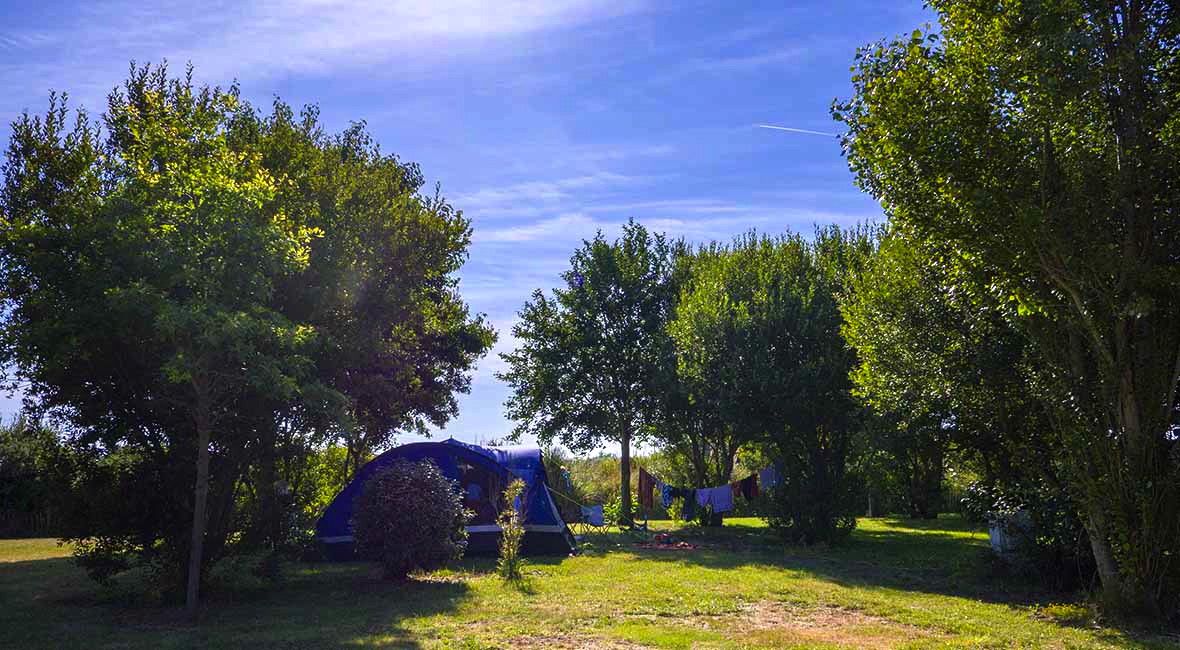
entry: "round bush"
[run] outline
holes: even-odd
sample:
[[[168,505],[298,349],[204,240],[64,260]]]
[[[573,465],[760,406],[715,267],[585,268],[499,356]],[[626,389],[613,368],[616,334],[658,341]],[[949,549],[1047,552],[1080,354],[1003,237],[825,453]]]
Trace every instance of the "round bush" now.
[[[462,557],[467,544],[464,526],[469,514],[463,507],[462,498],[455,483],[444,476],[432,461],[412,462],[400,459],[370,477],[357,501],[353,518],[355,546],[359,556],[382,563],[387,578],[402,579],[412,571],[439,568]]]
[[[807,476],[792,473],[785,475],[781,483],[770,492],[766,519],[769,525],[789,544],[838,544],[848,537],[856,525],[856,513],[860,505],[850,480],[835,480],[823,474]]]

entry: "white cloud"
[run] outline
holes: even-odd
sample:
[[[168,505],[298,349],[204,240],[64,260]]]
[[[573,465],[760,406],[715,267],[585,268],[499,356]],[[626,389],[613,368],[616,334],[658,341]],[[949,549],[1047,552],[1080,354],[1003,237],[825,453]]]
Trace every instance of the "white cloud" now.
[[[697,72],[714,72],[729,73],[756,69],[771,65],[781,65],[799,61],[808,54],[808,49],[801,47],[782,47],[754,54],[741,56],[723,56],[697,59],[688,61],[681,71],[682,73]]]
[[[474,238],[475,244],[500,243],[517,243],[546,241],[559,248],[572,250],[583,239],[591,237],[600,230],[610,237],[615,235],[627,218],[633,217],[653,232],[662,232],[674,237],[685,237],[691,241],[728,240],[731,236],[755,229],[772,234],[791,231],[809,234],[813,226],[831,224],[845,226],[875,220],[873,215],[773,206],[750,206],[720,202],[688,203],[688,209],[677,208],[677,200],[646,202],[652,209],[639,209],[644,203],[631,204],[632,210],[618,211],[619,206],[590,207],[584,211],[570,212],[520,225],[500,228],[475,228]],[[621,213],[617,219],[594,219],[586,213],[596,211]],[[696,216],[675,216],[686,213]]]
[[[52,35],[46,32],[39,31],[27,32],[9,32],[0,32],[0,51],[17,52],[53,44],[57,39]]]
[[[674,199],[643,201],[624,203],[614,203],[598,204],[584,208],[585,212],[612,213],[663,213],[670,212],[696,214],[738,213],[751,211],[751,206],[713,199],[690,199]]]
[[[453,53],[453,49],[472,45],[487,46],[490,40],[521,35],[623,13],[631,8],[627,3],[605,3],[586,0],[504,0],[492,3],[476,0],[437,0],[427,3],[402,0],[371,0],[367,2],[348,2],[337,0],[304,0],[295,2],[262,1],[247,6],[228,33],[212,42],[197,43],[185,58],[209,61],[234,69],[249,68],[272,72],[322,72],[339,66],[395,60],[407,54],[442,58]]]
[[[832,137],[837,137],[839,134],[800,128],[765,124],[755,124],[754,126],[758,128],[784,131],[793,133],[813,135]]]
[[[801,64],[812,52],[810,48],[799,46],[781,46],[750,54],[735,56],[721,54],[710,56],[696,56],[687,58],[660,74],[655,75],[648,79],[648,85],[658,85],[680,81],[687,77],[696,77],[702,75],[718,75],[729,76],[750,73],[771,67],[784,68]]]
[[[527,242],[545,239],[559,239],[563,241],[575,241],[592,236],[598,230],[610,225],[596,221],[581,213],[567,213],[552,218],[544,219],[525,225],[505,228],[476,230],[473,238],[476,243],[485,242]]]
[[[595,173],[545,181],[532,181],[515,183],[503,186],[483,188],[472,193],[457,196],[451,201],[457,207],[480,216],[526,216],[535,214],[539,203],[549,204],[570,199],[577,193],[612,186],[623,185],[637,181],[635,177],[609,172]]]
[[[0,119],[26,108],[43,107],[48,89],[67,90],[92,108],[125,72],[128,61],[154,62],[165,58],[177,65],[192,61],[201,80],[224,84],[233,79],[263,79],[294,74],[326,74],[347,68],[388,63],[383,72],[405,73],[424,63],[504,52],[512,39],[540,32],[571,27],[636,11],[638,1],[570,0],[501,0],[493,3],[480,0],[362,0],[267,0],[145,3],[125,1],[82,5],[72,18],[51,29],[0,31],[0,52],[19,55],[0,65],[0,85],[7,92],[0,100]]]

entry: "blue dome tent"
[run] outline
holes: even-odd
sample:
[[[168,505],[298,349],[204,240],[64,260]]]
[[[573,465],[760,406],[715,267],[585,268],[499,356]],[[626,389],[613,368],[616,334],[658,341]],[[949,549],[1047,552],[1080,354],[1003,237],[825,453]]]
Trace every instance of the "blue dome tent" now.
[[[381,454],[362,467],[354,478],[329,505],[316,525],[317,536],[331,559],[347,559],[353,556],[351,520],[355,501],[370,476],[399,459],[411,461],[433,460],[447,478],[455,480],[463,492],[465,506],[477,514],[466,526],[469,536],[468,555],[497,554],[500,531],[496,518],[503,501],[503,490],[515,478],[523,479],[526,487],[518,506],[525,529],[522,552],[534,555],[571,553],[577,547],[549,492],[547,477],[539,449],[523,447],[483,447],[450,439],[441,442],[423,442],[404,445]]]

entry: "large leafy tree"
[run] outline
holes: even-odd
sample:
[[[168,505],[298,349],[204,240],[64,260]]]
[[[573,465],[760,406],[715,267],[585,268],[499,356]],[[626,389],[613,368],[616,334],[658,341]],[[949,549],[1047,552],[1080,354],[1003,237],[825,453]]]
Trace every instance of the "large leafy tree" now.
[[[953,416],[949,405],[948,388],[938,354],[948,343],[941,328],[954,328],[956,315],[940,298],[942,285],[933,282],[921,266],[912,263],[911,251],[898,237],[887,237],[841,303],[845,321],[842,333],[858,354],[858,366],[852,371],[857,393],[882,417],[870,443],[873,449],[884,450],[892,459],[897,482],[903,487],[911,516],[936,517],[944,471],[944,458],[949,442],[946,429]]]
[[[230,137],[236,147],[259,150],[264,167],[283,180],[274,199],[279,209],[302,219],[321,233],[311,241],[308,264],[300,273],[277,279],[273,301],[277,309],[313,327],[318,335],[313,356],[320,389],[304,392],[300,401],[253,401],[250,406],[260,437],[256,472],[258,516],[252,520],[253,538],[281,547],[285,531],[272,486],[281,476],[289,482],[300,479],[289,472],[300,464],[283,461],[330,437],[344,442],[343,472],[351,473],[389,442],[397,431],[411,429],[427,435],[427,424],[441,426],[458,411],[454,395],[469,390],[471,368],[495,338],[482,316],[472,318],[456,289],[457,271],[465,260],[470,238],[470,223],[437,194],[423,195],[424,178],[417,166],[382,152],[360,122],[337,134],[324,134],[314,105],[296,115],[288,105],[276,100],[269,116],[250,115],[234,120]],[[337,411],[344,417],[323,417]]]
[[[309,331],[267,305],[276,275],[293,274],[306,265],[309,242],[315,231],[267,207],[274,197],[276,181],[261,165],[258,156],[229,147],[226,125],[242,107],[236,92],[195,88],[186,80],[168,79],[164,70],[138,69],[122,89],[109,96],[105,140],[83,115],[69,131],[64,104],[52,106],[45,119],[25,117],[14,124],[3,188],[3,283],[10,310],[3,329],[8,359],[29,382],[28,394],[44,408],[62,410],[82,426],[94,425],[102,442],[113,447],[129,436],[147,441],[165,454],[192,457],[195,477],[189,544],[174,537],[169,546],[189,558],[187,600],[190,610],[196,607],[209,509],[211,446],[233,451],[243,446],[235,436],[236,406],[255,396],[287,400],[307,378]],[[240,462],[232,452],[224,455],[227,466]],[[229,487],[223,481],[213,495],[219,499]]]
[[[775,246],[770,240],[761,241],[752,235],[731,247],[713,242],[676,257],[677,298],[668,330],[673,347],[667,377],[667,420],[661,428],[662,439],[669,449],[687,460],[695,486],[724,484],[731,480],[736,454],[741,445],[754,440],[762,441],[767,429],[752,401],[758,397],[749,390],[759,369],[754,359],[766,359],[763,353],[751,358],[750,353],[763,344],[753,320],[759,317],[749,302],[758,290],[758,274],[781,271],[754,263],[752,251],[742,251],[760,245]]]
[[[1106,594],[1150,613],[1174,607],[1180,583],[1180,444],[1176,433],[1177,385],[1180,378],[1180,218],[1180,136],[1177,50],[1180,45],[1180,18],[1171,2],[1133,0],[1062,2],[940,0],[930,3],[940,16],[940,30],[870,47],[858,53],[852,98],[835,109],[850,130],[844,140],[850,164],[863,187],[879,198],[891,219],[927,240],[945,242],[997,297],[1011,300],[1020,310],[1019,324],[1042,363],[1039,382],[1053,397],[1057,456],[1077,495]]]
[[[267,167],[287,179],[276,198],[286,212],[299,214],[323,234],[312,240],[307,268],[280,283],[276,298],[282,309],[314,325],[322,343],[317,349],[317,367],[326,384],[347,398],[348,420],[334,430],[345,442],[352,471],[389,442],[396,431],[411,429],[427,435],[427,425],[441,426],[458,411],[454,395],[469,390],[472,365],[494,342],[494,333],[481,315],[473,318],[457,291],[457,272],[466,259],[471,234],[470,223],[437,194],[423,196],[424,177],[417,166],[383,153],[360,123],[335,136],[322,133],[314,106],[297,116],[283,103],[276,103],[270,116],[241,138],[256,141]],[[320,429],[337,423],[311,420],[303,423]],[[305,413],[295,413],[293,418],[306,421]]]
[[[1026,341],[1010,324],[1005,315],[983,291],[973,287],[954,260],[936,247],[895,231],[885,236],[841,304],[845,320],[844,336],[858,352],[858,364],[853,373],[857,392],[885,421],[872,445],[891,454],[908,494],[912,514],[926,516],[936,515],[946,457],[954,450],[963,461],[974,461],[988,484],[1015,479],[1036,455],[1045,413],[1028,383]],[[1012,458],[1019,448],[1028,452]]]
[[[630,450],[633,442],[649,434],[662,418],[665,397],[660,392],[668,347],[665,330],[672,302],[670,278],[672,266],[671,247],[661,235],[652,235],[638,223],[627,222],[620,238],[611,243],[600,233],[575,252],[563,277],[567,287],[554,289],[550,298],[538,289],[520,311],[520,321],[512,330],[521,343],[519,349],[502,355],[509,368],[497,376],[510,384],[514,392],[505,405],[509,416],[519,422],[515,434],[528,433],[547,443],[557,439],[570,450],[589,451],[609,441],[620,445],[622,521],[631,522]]]
[[[84,441],[132,462],[150,494],[125,509],[144,507],[118,521],[119,512],[77,537],[99,532],[104,539],[85,548],[133,548],[157,558],[187,585],[187,606],[196,608],[200,579],[230,537],[236,491],[253,466],[273,466],[281,442],[305,445],[363,422],[379,437],[423,417],[441,423],[454,409],[450,391],[466,389],[464,373],[493,336],[481,319],[470,320],[455,292],[453,272],[464,256],[469,234],[467,222],[439,198],[419,197],[420,173],[377,151],[359,127],[332,138],[321,134],[312,110],[297,123],[283,104],[265,121],[231,89],[195,88],[190,77],[171,79],[164,68],[135,68],[123,88],[112,93],[100,129],[81,112],[71,129],[64,102],[54,102],[45,118],[25,116],[14,124],[0,197],[0,279],[6,312],[0,331],[4,360],[25,383],[30,407],[70,420]],[[261,472],[262,491],[270,491],[273,472]],[[108,499],[117,512],[124,501]],[[394,405],[376,406],[386,396]]]
[[[770,456],[780,463],[787,481],[775,496],[780,505],[772,521],[791,541],[836,541],[854,525],[851,483],[846,471],[853,436],[859,424],[849,375],[856,357],[840,336],[841,317],[837,302],[849,272],[871,250],[867,233],[818,230],[812,242],[794,234],[776,239],[749,235],[728,246],[714,246],[703,250],[679,298],[670,330],[676,343],[679,371],[703,411],[702,425],[710,428],[714,444],[727,444],[732,451],[745,440],[759,440],[768,445]]]

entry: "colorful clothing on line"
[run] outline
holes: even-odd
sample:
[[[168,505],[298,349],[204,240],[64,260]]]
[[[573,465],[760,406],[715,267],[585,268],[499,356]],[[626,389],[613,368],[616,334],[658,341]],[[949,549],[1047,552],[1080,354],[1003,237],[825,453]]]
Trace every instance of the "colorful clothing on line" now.
[[[669,503],[674,499],[681,498],[683,503],[682,510],[682,518],[687,521],[695,519],[697,504],[697,490],[683,488],[671,487]]]
[[[759,472],[759,481],[761,489],[772,489],[781,483],[781,475],[775,467],[771,466],[764,469]]]
[[[756,474],[752,474],[738,483],[741,494],[747,500],[753,500],[759,496],[759,490],[758,477]]]
[[[711,508],[713,513],[723,513],[733,510],[733,490],[730,485],[697,490],[697,505],[703,507],[707,506]]]
[[[639,494],[639,504],[648,512],[654,509],[653,492],[657,480],[649,473],[642,466],[639,470],[638,484]]]

